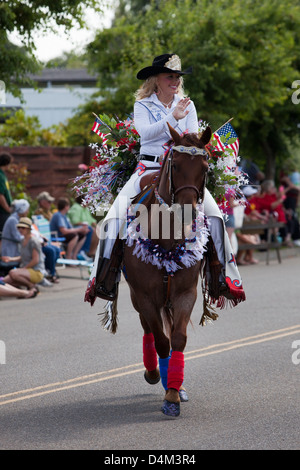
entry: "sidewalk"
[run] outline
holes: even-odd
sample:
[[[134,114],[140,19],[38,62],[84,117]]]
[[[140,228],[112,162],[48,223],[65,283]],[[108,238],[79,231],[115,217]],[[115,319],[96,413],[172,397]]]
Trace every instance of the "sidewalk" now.
[[[56,292],[66,290],[79,288],[85,291],[88,281],[88,269],[84,274],[86,278],[82,280],[79,268],[73,268],[68,267],[64,268],[58,268],[58,273],[60,277],[59,284],[54,284],[53,287],[40,287],[41,292],[47,290],[52,290]],[[296,247],[290,248],[286,247],[282,247],[280,251],[281,258],[283,263],[286,258],[290,258],[299,257],[299,264],[300,262],[300,247]],[[262,251],[255,251],[255,258],[259,260],[261,264],[266,264],[266,252]],[[276,250],[270,250],[269,255],[270,265],[271,267],[274,263],[278,263]],[[126,282],[123,275],[120,282]],[[254,270],[256,265],[253,265]]]
[[[84,293],[88,282],[89,274],[87,269],[85,270],[84,275],[85,279],[82,279],[80,269],[76,267],[70,267],[62,268],[58,267],[57,272],[59,276],[59,283],[54,283],[51,287],[47,287],[39,286],[40,293],[48,292],[47,291],[55,293],[56,292],[60,292],[65,290],[76,289],[80,289]]]
[[[88,270],[83,274],[86,279],[82,279],[79,268],[71,267],[73,268],[68,267],[64,268],[58,268],[59,279],[59,283],[54,284],[50,287],[39,286],[41,295],[47,292],[55,294],[60,292],[73,290],[74,289],[82,291],[83,297],[88,283]],[[280,251],[282,263],[284,265],[285,259],[292,258],[299,258],[299,265],[300,263],[300,247],[295,247],[291,248],[283,247]],[[255,258],[259,260],[259,264],[251,266],[251,270],[258,269],[260,265],[266,265],[266,252],[259,251],[255,251]],[[277,258],[276,250],[270,250],[269,257],[270,262],[269,264],[270,270],[275,264],[279,264]],[[0,301],[9,301],[10,298],[1,297]],[[126,282],[123,275],[121,278],[121,282]]]
[[[299,257],[300,255],[300,247],[295,246],[291,248],[283,246],[280,250],[280,254],[282,262],[284,262],[284,259],[288,258]],[[266,261],[266,252],[264,251],[260,251],[256,250],[254,253],[254,257],[260,261],[260,262],[265,263]],[[270,250],[269,251],[269,258],[270,262],[278,262],[276,250],[272,249]]]

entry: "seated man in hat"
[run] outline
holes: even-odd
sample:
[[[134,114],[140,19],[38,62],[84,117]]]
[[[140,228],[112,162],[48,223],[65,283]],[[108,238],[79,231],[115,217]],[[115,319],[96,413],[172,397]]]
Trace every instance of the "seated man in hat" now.
[[[48,191],[43,191],[37,196],[38,206],[34,213],[36,215],[41,215],[49,221],[51,220],[53,213],[51,209],[51,205],[55,200],[55,198],[50,195]]]

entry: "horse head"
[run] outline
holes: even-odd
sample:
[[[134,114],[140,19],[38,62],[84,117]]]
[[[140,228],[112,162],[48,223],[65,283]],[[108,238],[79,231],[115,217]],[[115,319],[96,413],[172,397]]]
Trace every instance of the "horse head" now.
[[[168,124],[168,125],[174,145],[168,153],[164,166],[164,173],[165,177],[161,179],[159,187],[159,192],[163,197],[168,198],[170,203],[179,205],[184,213],[183,207],[192,207],[191,217],[195,219],[197,202],[202,201],[204,197],[205,182],[208,169],[208,154],[204,146],[210,141],[212,132],[208,126],[200,137],[197,133],[180,135]],[[191,221],[186,219],[186,214],[191,212],[186,211],[184,223],[188,225]]]

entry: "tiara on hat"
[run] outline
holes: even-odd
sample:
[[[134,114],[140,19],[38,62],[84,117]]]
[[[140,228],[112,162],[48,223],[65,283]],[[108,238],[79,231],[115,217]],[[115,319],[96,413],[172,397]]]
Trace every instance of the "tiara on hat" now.
[[[170,59],[165,63],[165,67],[166,67],[172,70],[181,70],[181,61],[178,55],[172,55]]]

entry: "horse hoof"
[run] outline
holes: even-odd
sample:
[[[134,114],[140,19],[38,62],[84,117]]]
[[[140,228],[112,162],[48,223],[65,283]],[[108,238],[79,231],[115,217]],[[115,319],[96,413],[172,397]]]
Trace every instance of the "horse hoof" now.
[[[185,402],[189,401],[189,400],[186,390],[185,390],[181,389],[183,390],[179,390],[179,394],[180,400],[181,402]]]
[[[145,371],[144,376],[145,379],[147,383],[152,384],[150,385],[154,385],[157,384],[160,380],[160,375],[158,375],[158,377],[154,379],[149,378],[147,375],[147,371]]]
[[[166,416],[174,417],[178,417],[180,414],[180,403],[174,403],[167,401],[169,400],[164,400],[161,410]]]

